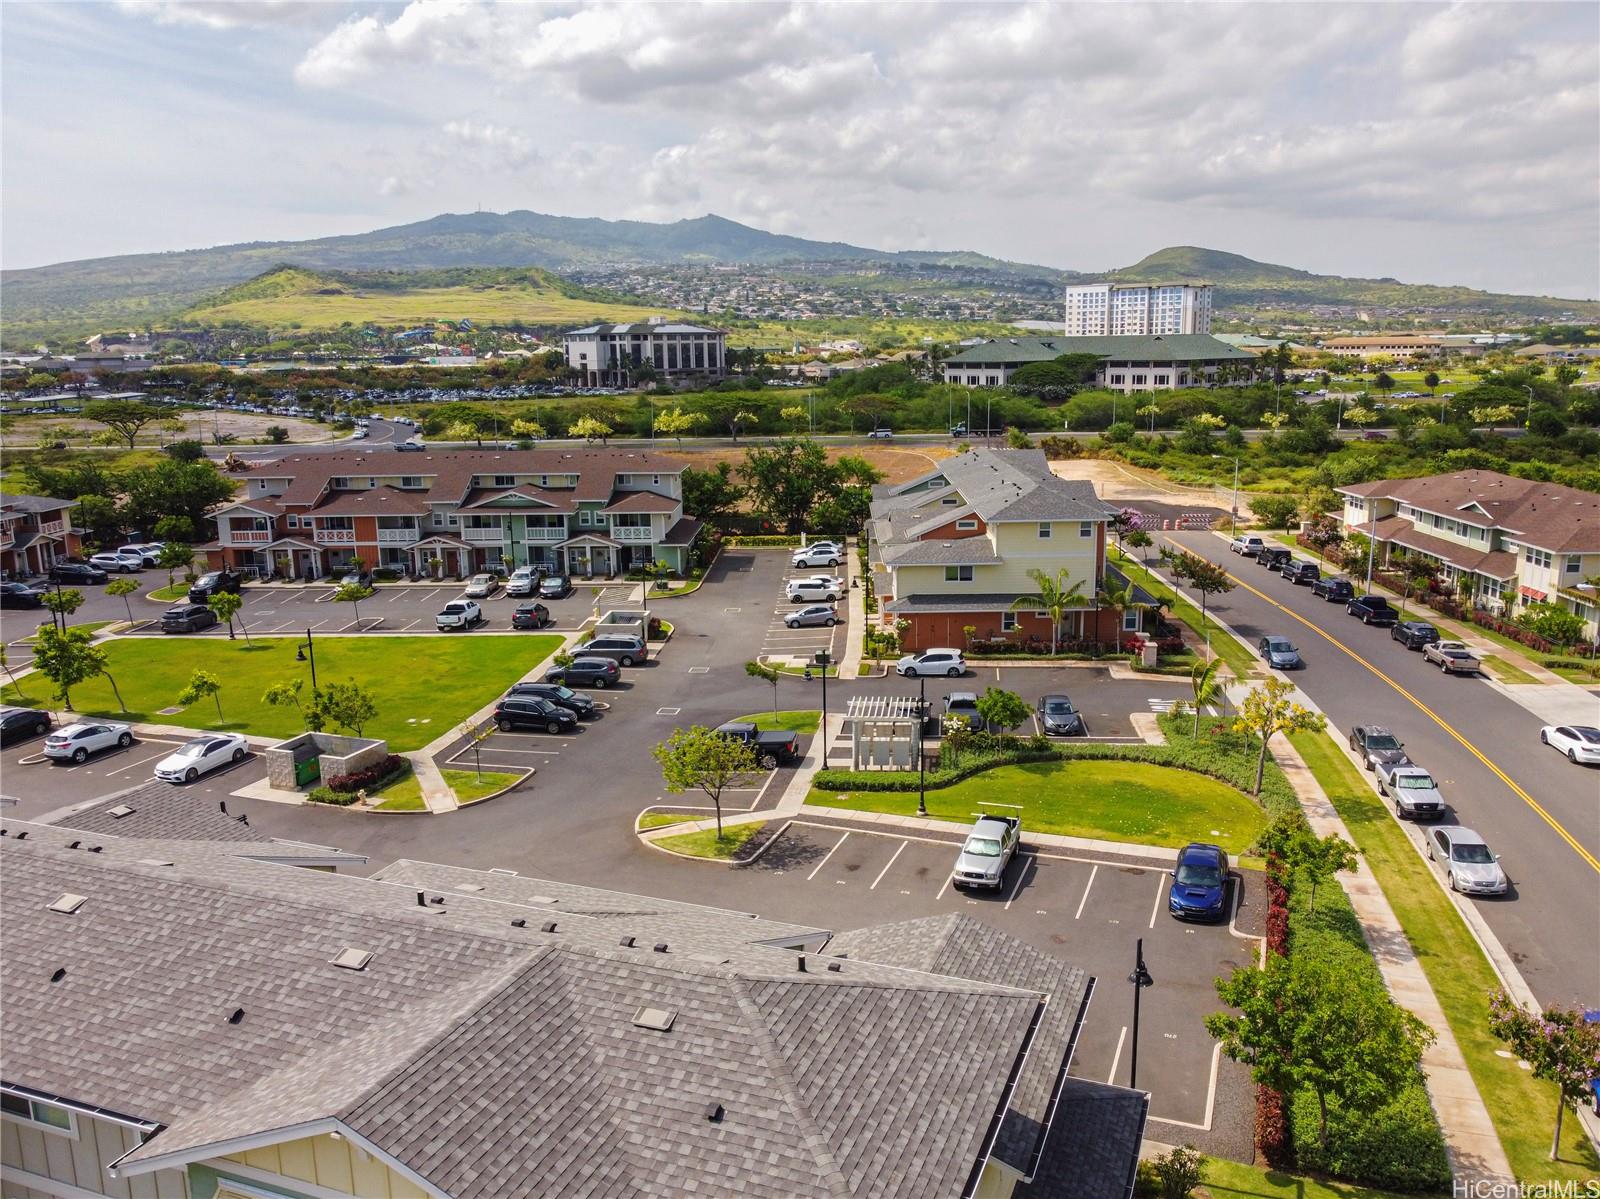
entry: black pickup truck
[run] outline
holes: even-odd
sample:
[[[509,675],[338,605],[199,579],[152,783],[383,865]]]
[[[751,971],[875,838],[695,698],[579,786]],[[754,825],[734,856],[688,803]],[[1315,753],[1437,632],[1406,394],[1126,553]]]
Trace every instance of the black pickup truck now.
[[[720,725],[715,731],[720,735],[745,742],[752,747],[761,766],[770,770],[780,765],[798,760],[800,756],[799,738],[794,732],[779,730],[759,730],[753,723],[736,721]]]

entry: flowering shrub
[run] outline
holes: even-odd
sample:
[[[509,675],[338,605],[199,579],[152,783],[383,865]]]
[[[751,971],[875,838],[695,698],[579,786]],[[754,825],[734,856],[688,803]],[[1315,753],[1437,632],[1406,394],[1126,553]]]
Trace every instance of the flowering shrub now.
[[[373,767],[341,775],[335,775],[325,781],[325,786],[334,792],[350,794],[353,803],[355,792],[362,790],[377,790],[397,776],[410,770],[410,764],[406,759],[390,753]]]

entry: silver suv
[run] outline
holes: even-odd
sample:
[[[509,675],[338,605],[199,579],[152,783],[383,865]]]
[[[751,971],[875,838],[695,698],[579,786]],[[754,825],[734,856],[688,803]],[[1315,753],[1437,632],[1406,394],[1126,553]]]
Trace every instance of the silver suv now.
[[[644,642],[635,636],[605,635],[596,637],[576,648],[585,656],[608,658],[627,668],[647,659],[647,648]]]

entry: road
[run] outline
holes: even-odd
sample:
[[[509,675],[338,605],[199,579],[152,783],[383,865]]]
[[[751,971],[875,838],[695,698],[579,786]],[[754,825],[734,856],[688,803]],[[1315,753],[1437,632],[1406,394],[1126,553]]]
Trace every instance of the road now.
[[[1539,742],[1540,719],[1478,679],[1443,674],[1391,640],[1387,630],[1363,626],[1343,610],[1229,552],[1224,541],[1206,533],[1168,533],[1160,538],[1227,567],[1238,585],[1231,593],[1213,597],[1208,608],[1252,646],[1261,634],[1288,635],[1300,648],[1308,666],[1291,677],[1345,735],[1355,723],[1388,725],[1406,745],[1408,755],[1435,774],[1456,821],[1478,830],[1500,856],[1514,887],[1508,898],[1472,899],[1541,1002],[1596,1005],[1600,993],[1600,770],[1569,764]]]

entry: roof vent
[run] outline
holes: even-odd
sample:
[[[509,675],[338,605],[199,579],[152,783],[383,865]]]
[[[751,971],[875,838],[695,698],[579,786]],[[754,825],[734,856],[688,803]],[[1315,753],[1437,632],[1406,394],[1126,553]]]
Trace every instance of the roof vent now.
[[[87,852],[99,854],[103,851],[103,846],[91,846],[87,848]]]
[[[429,902],[434,905],[444,906],[445,902],[445,897],[441,895],[437,896],[434,896]]]
[[[108,810],[108,814],[115,819],[120,819],[135,813],[136,809],[126,804],[120,804]]]
[[[56,983],[62,980],[67,974],[66,968],[62,967],[56,969],[52,974],[50,979],[51,983]]]
[[[842,965],[838,962],[832,962],[827,965],[827,971],[837,973],[842,971]]]
[[[79,840],[74,840],[67,845],[68,850],[69,849],[75,850],[81,847],[82,842]]]
[[[646,1007],[642,1007],[635,1012],[632,1022],[635,1026],[664,1032],[670,1030],[675,1022],[676,1014],[675,1010]]]
[[[241,1023],[246,1011],[241,1007],[235,1009],[227,1018],[227,1022],[231,1025],[237,1025]]]
[[[541,895],[531,896],[528,902],[532,903],[547,904],[553,904],[558,902],[557,898]]]
[[[656,953],[664,954],[668,952],[668,943],[664,942],[658,942],[653,947],[653,951]]]
[[[20,841],[26,839],[28,835],[28,830],[21,830],[16,836],[16,840]]]
[[[552,921],[541,924],[541,931],[547,933],[555,933],[557,930],[557,923]]]
[[[721,1104],[713,1101],[705,1106],[704,1110],[704,1114],[707,1121],[713,1123],[719,1123],[722,1121],[725,1111]]]
[[[807,964],[805,954],[799,954],[796,959],[798,972],[804,973],[807,972]]]
[[[364,970],[373,957],[372,951],[351,947],[342,950],[331,962],[334,966],[353,971],[360,971]]]
[[[228,814],[227,806],[225,801],[219,801],[219,808],[221,813],[225,815]]]
[[[64,914],[73,914],[86,902],[86,897],[70,893],[64,893],[48,906],[48,910]]]
[[[631,948],[636,945],[636,937],[629,935],[621,938],[619,942],[619,946]]]
[[[523,918],[516,918],[511,921],[511,925],[514,927],[521,928],[526,927],[526,920]]]
[[[419,890],[416,894],[416,898],[417,906],[425,908],[427,905],[426,892]]]
[[[504,868],[490,868],[489,873],[493,874],[506,875],[514,877],[517,875],[517,871]]]
[[[478,892],[484,889],[482,885],[468,883],[456,884],[454,889],[460,892]]]

